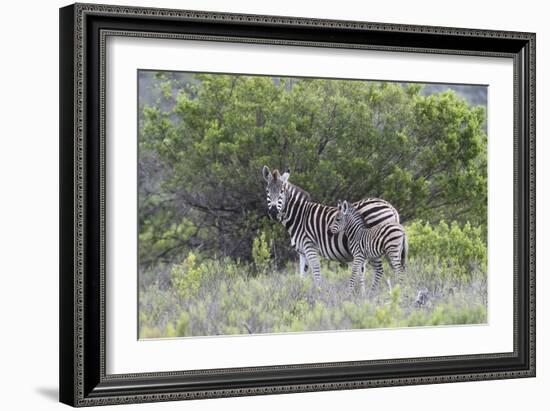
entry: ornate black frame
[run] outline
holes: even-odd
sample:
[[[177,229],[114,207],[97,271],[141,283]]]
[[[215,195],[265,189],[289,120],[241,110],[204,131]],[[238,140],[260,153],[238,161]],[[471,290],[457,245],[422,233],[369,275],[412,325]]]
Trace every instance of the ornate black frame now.
[[[297,18],[83,4],[60,8],[60,401],[75,406],[82,406],[281,393],[525,377],[535,377],[535,34],[528,33]],[[296,45],[487,56],[512,58],[514,63],[514,352],[463,356],[364,361],[208,370],[193,370],[125,375],[106,375],[105,370],[105,248],[105,166],[104,135],[105,39],[109,35],[175,38]]]

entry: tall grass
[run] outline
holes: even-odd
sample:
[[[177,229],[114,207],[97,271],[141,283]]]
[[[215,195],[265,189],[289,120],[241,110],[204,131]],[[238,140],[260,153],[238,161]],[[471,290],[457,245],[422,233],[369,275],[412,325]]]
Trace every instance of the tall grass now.
[[[453,278],[453,268],[425,264],[418,260],[411,260],[403,285],[395,286],[396,278],[386,266],[385,279],[390,279],[390,283],[383,281],[377,293],[366,298],[356,292],[349,297],[347,287],[350,270],[335,263],[323,264],[321,290],[314,288],[311,276],[301,277],[293,266],[267,274],[254,275],[253,267],[228,261],[210,260],[190,267],[189,258],[171,268],[171,275],[177,278],[183,267],[187,267],[188,281],[174,281],[175,285],[162,287],[156,280],[140,291],[140,338],[291,332],[396,327],[486,323],[486,280],[484,272],[476,267],[467,280],[457,276],[455,281],[442,282],[440,278]],[[419,290],[425,292],[426,300],[422,306],[415,302]]]
[[[270,243],[261,232],[253,244],[254,261],[247,263],[224,258],[204,258],[190,251],[181,261],[153,266],[140,272],[139,319],[139,336],[145,338],[294,332],[355,329],[470,324],[481,324],[487,322],[487,304],[486,245],[481,229],[444,223],[434,226],[420,222],[415,222],[406,227],[409,238],[410,256],[403,282],[397,285],[397,278],[385,262],[384,266],[385,274],[377,292],[366,297],[357,292],[348,295],[348,282],[351,270],[347,265],[326,261],[322,262],[322,279],[320,288],[314,287],[311,276],[300,277],[297,260],[277,269],[270,260]],[[372,277],[372,271],[367,265],[366,282],[368,288]]]

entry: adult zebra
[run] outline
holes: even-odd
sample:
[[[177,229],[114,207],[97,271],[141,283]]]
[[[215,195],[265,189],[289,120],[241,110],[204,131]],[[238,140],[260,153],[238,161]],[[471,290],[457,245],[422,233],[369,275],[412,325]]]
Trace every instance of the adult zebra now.
[[[348,240],[344,233],[330,233],[329,226],[337,210],[337,208],[313,202],[309,193],[288,181],[290,174],[289,170],[281,175],[277,169],[272,171],[265,165],[262,170],[263,176],[267,183],[266,189],[268,212],[269,216],[278,220],[284,225],[291,237],[291,246],[295,248],[300,255],[300,271],[302,275],[306,274],[309,266],[311,268],[316,285],[320,285],[320,255],[331,260],[346,262],[352,261],[353,257],[348,245]],[[389,222],[399,223],[399,215],[393,206],[384,200],[373,198],[369,198],[353,203],[363,217],[368,228]]]

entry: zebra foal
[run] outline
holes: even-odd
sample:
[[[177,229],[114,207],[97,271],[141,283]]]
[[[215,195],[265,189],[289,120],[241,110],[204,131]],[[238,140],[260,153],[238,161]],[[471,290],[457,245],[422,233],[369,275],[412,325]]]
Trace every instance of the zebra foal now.
[[[406,233],[400,224],[393,222],[389,222],[368,228],[362,216],[357,209],[346,201],[338,203],[337,211],[329,228],[331,234],[345,233],[348,239],[349,248],[353,256],[352,269],[352,274],[349,281],[349,292],[352,293],[355,287],[355,279],[359,274],[361,291],[363,295],[365,291],[364,265],[366,260],[375,270],[370,291],[377,290],[382,273],[382,262],[381,257],[386,256],[390,265],[398,274],[401,279],[406,262],[408,247]]]

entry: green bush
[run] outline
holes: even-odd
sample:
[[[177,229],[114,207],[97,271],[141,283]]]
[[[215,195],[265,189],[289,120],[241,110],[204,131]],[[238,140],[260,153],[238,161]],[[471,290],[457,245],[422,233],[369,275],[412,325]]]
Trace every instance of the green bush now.
[[[267,273],[271,265],[271,241],[266,240],[266,235],[264,230],[255,237],[253,241],[252,252],[252,256],[253,260],[257,273],[261,273],[263,274]]]
[[[450,225],[443,221],[436,225],[420,221],[416,221],[405,226],[409,243],[409,255],[413,265],[415,259],[421,259],[425,272],[435,271],[440,278],[451,277],[455,280],[463,280],[465,276],[470,278],[476,267],[486,271],[487,261],[487,248],[484,231],[479,227],[472,227],[468,222],[461,227],[457,222],[452,222]]]
[[[182,312],[179,319],[178,319],[176,328],[177,336],[184,336],[188,335],[188,328],[190,320],[190,315],[186,312]]]
[[[263,164],[275,168],[289,167],[292,171],[290,180],[311,193],[313,200],[331,205],[338,199],[356,200],[366,197],[382,197],[396,207],[404,222],[420,218],[430,222],[458,220],[461,225],[468,221],[480,226],[486,224],[487,186],[485,107],[471,105],[453,91],[425,95],[420,84],[213,74],[139,73],[150,81],[140,92],[139,127],[139,188],[140,262],[153,265],[158,260],[170,262],[201,245],[201,255],[214,259],[226,256],[252,262],[253,243],[258,231],[265,232],[279,268],[295,255],[288,245],[288,236],[283,227],[267,218],[265,182],[260,175]],[[152,90],[156,98],[143,98]]]
[[[197,258],[194,253],[190,252],[185,260],[181,263],[173,266],[171,273],[172,282],[179,296],[183,299],[196,296],[200,288],[203,277],[206,272],[206,268],[204,264],[197,264]]]

